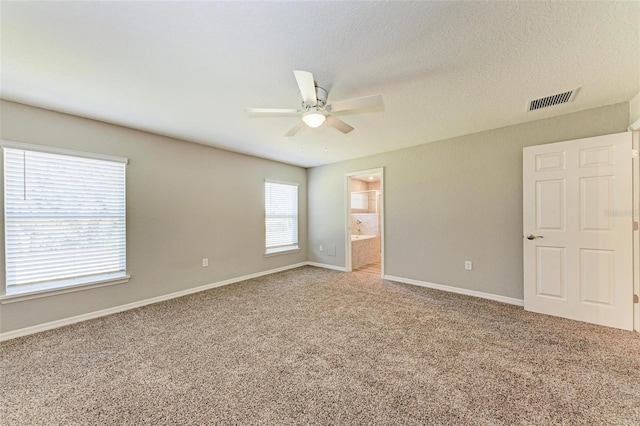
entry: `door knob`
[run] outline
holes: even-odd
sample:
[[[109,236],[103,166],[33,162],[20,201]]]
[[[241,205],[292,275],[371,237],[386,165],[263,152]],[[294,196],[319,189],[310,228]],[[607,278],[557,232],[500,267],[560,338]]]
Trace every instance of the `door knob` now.
[[[526,238],[529,240],[533,240],[537,238],[545,238],[542,236],[537,236],[532,234],[528,234]]]

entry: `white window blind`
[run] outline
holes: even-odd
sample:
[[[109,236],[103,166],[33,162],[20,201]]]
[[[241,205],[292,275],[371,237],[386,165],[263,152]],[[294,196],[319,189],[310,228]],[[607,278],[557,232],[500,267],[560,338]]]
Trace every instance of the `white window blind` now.
[[[126,275],[125,172],[125,162],[111,161],[4,147],[5,238],[5,276],[6,293],[20,292],[27,288],[37,291],[54,283],[59,287],[88,283]]]
[[[265,181],[265,226],[266,254],[271,254],[285,251],[298,249],[298,186],[294,184],[288,184]]]

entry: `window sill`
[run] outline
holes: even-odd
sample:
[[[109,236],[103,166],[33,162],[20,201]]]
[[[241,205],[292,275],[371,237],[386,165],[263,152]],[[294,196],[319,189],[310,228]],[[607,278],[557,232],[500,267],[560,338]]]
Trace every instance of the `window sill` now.
[[[0,304],[6,304],[67,293],[125,283],[129,281],[130,275],[119,273],[87,278],[83,280],[68,280],[55,283],[26,286],[22,288],[15,289],[4,295],[0,296]]]
[[[290,247],[286,247],[279,249],[273,249],[266,251],[265,251],[264,255],[265,257],[269,257],[288,254],[295,253],[300,251],[300,247],[298,246],[294,246]]]

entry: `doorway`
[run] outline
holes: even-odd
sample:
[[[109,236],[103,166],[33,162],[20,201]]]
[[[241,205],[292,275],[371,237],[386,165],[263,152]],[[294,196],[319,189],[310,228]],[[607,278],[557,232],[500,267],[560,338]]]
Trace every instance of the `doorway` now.
[[[351,271],[379,276],[384,276],[384,181],[383,168],[379,168],[348,173],[345,175],[346,199],[346,263],[347,271]]]

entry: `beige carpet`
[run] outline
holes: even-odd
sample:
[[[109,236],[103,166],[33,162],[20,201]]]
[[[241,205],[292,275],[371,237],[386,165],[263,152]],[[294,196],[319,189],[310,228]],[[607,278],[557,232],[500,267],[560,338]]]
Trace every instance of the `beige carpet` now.
[[[640,425],[640,336],[632,333],[524,312],[520,308],[489,301],[390,282],[368,274],[349,274],[309,267],[305,267],[3,343],[0,350],[1,425],[280,424],[441,424],[498,425],[503,424]]]

